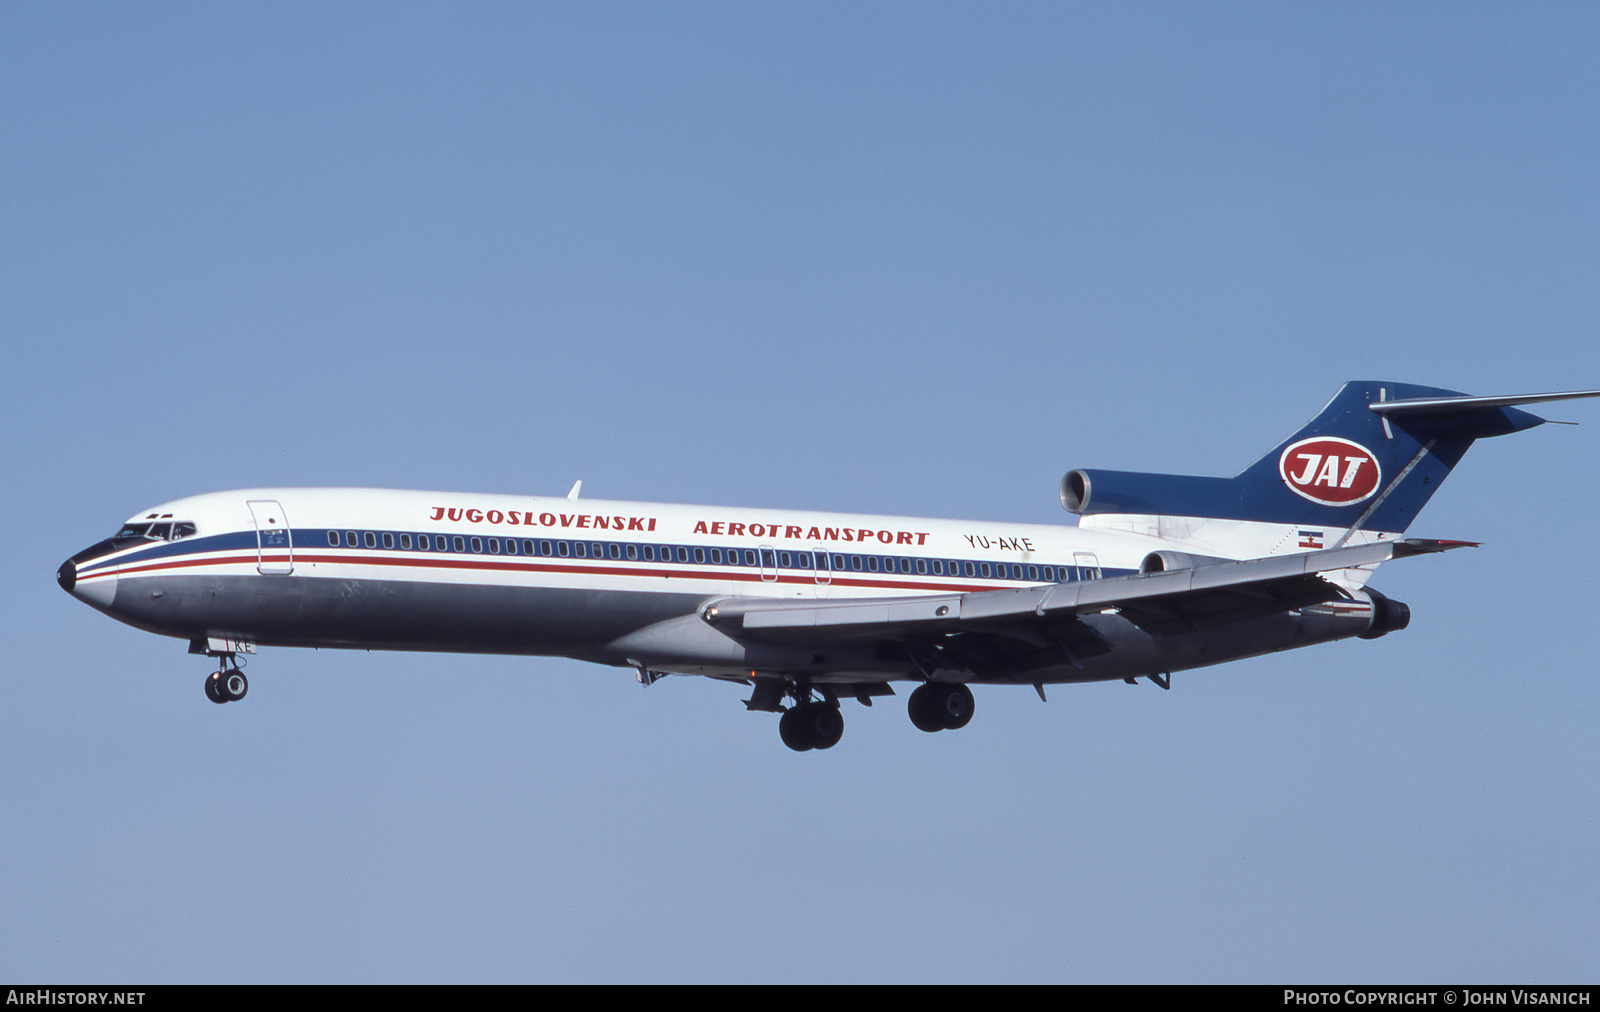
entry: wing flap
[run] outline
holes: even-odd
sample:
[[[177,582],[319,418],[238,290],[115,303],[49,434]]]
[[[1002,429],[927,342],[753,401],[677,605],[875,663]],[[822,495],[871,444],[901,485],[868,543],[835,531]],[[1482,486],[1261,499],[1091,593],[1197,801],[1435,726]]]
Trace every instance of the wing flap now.
[[[839,627],[848,626],[887,626],[908,623],[934,622],[960,619],[962,599],[957,595],[925,598],[890,599],[873,599],[829,605],[820,603],[792,604],[783,601],[778,607],[752,607],[742,612],[742,626],[747,630]],[[719,612],[729,606],[718,604]]]

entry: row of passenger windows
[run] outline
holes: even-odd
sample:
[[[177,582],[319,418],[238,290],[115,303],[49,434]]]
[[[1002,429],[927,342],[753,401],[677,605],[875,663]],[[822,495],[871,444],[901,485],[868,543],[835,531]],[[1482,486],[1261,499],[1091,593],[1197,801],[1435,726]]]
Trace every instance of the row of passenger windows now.
[[[728,549],[693,546],[594,542],[381,532],[328,530],[327,543],[333,547],[402,549],[408,551],[686,563],[751,568],[811,571],[821,579],[831,572],[858,572],[1005,579],[1032,582],[1064,582],[1100,577],[1098,567],[1041,566],[1034,564],[900,557],[770,549]]]

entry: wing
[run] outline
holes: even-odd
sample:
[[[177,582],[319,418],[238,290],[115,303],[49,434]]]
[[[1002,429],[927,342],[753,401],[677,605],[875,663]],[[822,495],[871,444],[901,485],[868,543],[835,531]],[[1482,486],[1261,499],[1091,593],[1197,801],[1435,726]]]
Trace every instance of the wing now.
[[[724,599],[707,607],[703,617],[736,638],[782,643],[898,642],[912,648],[963,633],[959,647],[968,661],[1017,661],[1031,651],[1065,651],[1073,664],[1111,649],[1080,617],[1112,610],[1155,636],[1188,632],[1199,622],[1245,619],[1343,598],[1344,592],[1320,574],[1472,545],[1468,542],[1409,539],[1200,566],[1180,570],[1017,589],[928,596],[802,602],[751,598]]]

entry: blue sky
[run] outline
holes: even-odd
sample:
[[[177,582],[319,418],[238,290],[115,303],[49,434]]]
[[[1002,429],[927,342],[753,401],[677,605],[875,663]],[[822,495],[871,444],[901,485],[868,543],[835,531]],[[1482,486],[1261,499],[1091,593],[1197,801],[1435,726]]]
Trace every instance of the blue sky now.
[[[1055,485],[1075,465],[1230,475],[1295,428],[1349,378],[1384,378],[1489,393],[1600,387],[1600,17],[1590,5],[274,5],[9,5],[0,11],[0,414],[13,556],[0,578],[6,675],[0,682],[0,977],[68,981],[1575,981],[1600,972],[1600,696],[1592,654],[1596,407],[1580,401],[1545,413],[1574,421],[1477,446],[1413,530],[1486,547],[1386,566],[1374,584],[1414,608],[1407,632],[1178,675],[1169,694],[1145,685],[978,691],[977,718],[957,735],[915,732],[898,702],[846,709],[847,739],[828,753],[791,754],[734,687],[678,677],[642,690],[628,673],[561,660],[267,650],[252,663],[249,701],[218,709],[202,697],[203,659],[97,615],[54,587],[55,566],[142,507],[190,493],[259,485],[351,485],[561,494],[579,477],[588,496],[1066,523]]]

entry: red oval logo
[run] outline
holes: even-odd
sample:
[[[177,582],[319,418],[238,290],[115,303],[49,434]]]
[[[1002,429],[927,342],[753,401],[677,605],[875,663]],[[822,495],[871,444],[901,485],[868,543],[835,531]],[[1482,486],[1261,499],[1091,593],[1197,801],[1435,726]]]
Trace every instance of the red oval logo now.
[[[1337,437],[1316,437],[1294,443],[1285,449],[1280,458],[1280,473],[1287,486],[1301,496],[1316,503],[1332,506],[1348,506],[1364,501],[1377,492],[1381,478],[1379,462],[1373,453],[1360,444]]]

